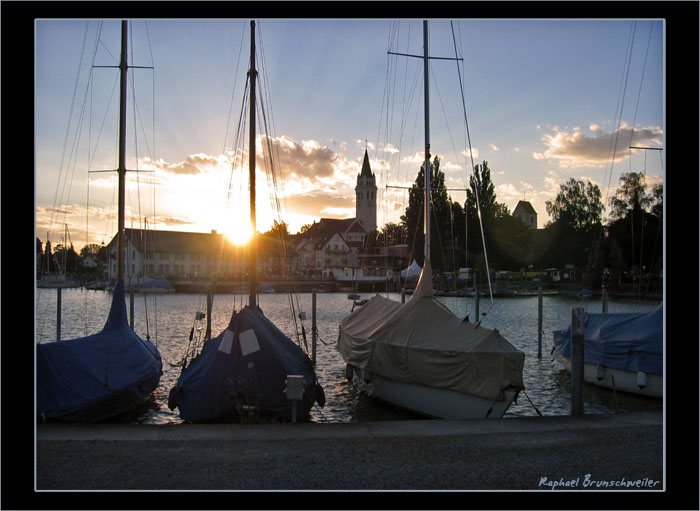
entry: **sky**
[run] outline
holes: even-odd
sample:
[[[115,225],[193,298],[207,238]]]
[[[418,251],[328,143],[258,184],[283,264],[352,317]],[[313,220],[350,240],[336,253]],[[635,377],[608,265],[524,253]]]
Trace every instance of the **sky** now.
[[[430,60],[430,153],[439,156],[451,197],[463,204],[472,163],[488,162],[497,197],[512,211],[520,200],[530,201],[537,213],[539,229],[550,220],[545,205],[569,178],[594,182],[609,199],[624,172],[646,172],[648,184],[663,182],[663,150],[629,150],[629,146],[664,148],[664,21],[650,19],[580,20],[442,19],[429,21],[429,55],[463,60]],[[355,184],[366,149],[378,184],[378,225],[398,221],[408,203],[407,191],[389,186],[411,186],[425,156],[422,59],[386,53],[423,54],[422,20],[356,19],[264,19],[256,23],[258,70],[261,78],[267,130],[258,122],[257,231],[266,232],[275,220],[285,221],[292,233],[320,218],[355,217]],[[226,233],[234,241],[244,239],[248,226],[247,133],[236,143],[250,48],[249,20],[139,19],[130,23],[129,66],[129,102],[127,109],[127,227]],[[59,244],[66,224],[76,251],[86,243],[109,243],[116,231],[116,171],[117,163],[118,71],[114,67],[120,55],[120,24],[117,20],[35,20],[35,236]],[[281,213],[269,198],[273,180],[263,169],[260,153],[264,142],[279,157],[274,177]]]

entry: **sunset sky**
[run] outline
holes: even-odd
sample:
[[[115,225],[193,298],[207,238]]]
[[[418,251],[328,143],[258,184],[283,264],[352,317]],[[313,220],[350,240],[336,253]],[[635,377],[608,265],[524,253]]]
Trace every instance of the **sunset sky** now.
[[[621,173],[646,171],[649,183],[662,182],[662,151],[628,150],[628,146],[664,147],[664,21],[656,20],[452,20],[430,22],[430,55],[454,58],[453,26],[459,57],[474,163],[488,162],[498,199],[512,210],[520,199],[532,202],[541,228],[550,220],[544,207],[569,177],[598,183],[605,199],[615,192]],[[354,188],[366,146],[379,186],[378,224],[397,222],[407,204],[406,193],[385,185],[411,185],[423,159],[422,63],[417,59],[387,55],[387,51],[422,54],[422,20],[267,20],[257,22],[259,72],[264,75],[270,140],[281,160],[276,181],[291,233],[321,217],[343,218],[355,216]],[[134,20],[130,28],[129,65],[154,67],[129,71],[137,92],[129,91],[127,168],[154,171],[128,173],[127,226],[141,227],[138,220],[148,216],[148,227],[171,230],[229,233],[234,238],[247,223],[247,170],[241,172],[231,159],[249,56],[249,20]],[[109,243],[116,230],[116,173],[93,172],[116,168],[117,70],[99,67],[118,63],[120,21],[103,21],[99,43],[95,43],[100,21],[36,20],[35,83],[36,235],[45,242],[47,230],[56,245],[66,223],[77,251],[86,243]],[[431,60],[431,153],[439,155],[449,188],[465,188],[470,168],[457,68],[454,61]],[[268,230],[273,220],[265,176],[259,168],[258,231]],[[464,203],[465,192],[451,191],[452,198]]]

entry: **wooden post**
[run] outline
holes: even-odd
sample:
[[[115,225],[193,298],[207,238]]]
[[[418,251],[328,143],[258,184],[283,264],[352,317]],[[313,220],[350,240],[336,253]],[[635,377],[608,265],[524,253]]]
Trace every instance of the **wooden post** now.
[[[315,287],[312,290],[312,362],[315,366],[316,362],[316,353],[317,325],[316,321],[317,317],[316,312],[316,295],[317,291]]]
[[[60,341],[61,337],[61,320],[62,298],[62,292],[61,287],[57,287],[57,310],[56,329],[57,341]]]
[[[608,311],[607,290],[605,285],[603,285],[602,288],[602,313],[607,313]]]
[[[405,303],[406,289],[407,288],[403,287],[401,289],[401,302],[402,304]]]
[[[538,358],[541,358],[542,354],[542,334],[543,312],[543,288],[538,286],[538,319],[537,323],[538,333]]]
[[[581,415],[584,413],[583,406],[583,393],[584,351],[584,308],[573,308],[571,320],[571,367],[572,389],[571,415]]]
[[[130,327],[133,332],[134,328],[134,291],[133,287],[130,287],[129,292],[130,290]]]
[[[474,321],[475,323],[479,321],[479,292],[477,284],[477,276],[475,271],[474,276],[474,282],[475,298],[475,302]]]
[[[213,293],[210,287],[207,294],[207,304],[206,321],[205,342],[211,339],[211,318],[213,306]]]

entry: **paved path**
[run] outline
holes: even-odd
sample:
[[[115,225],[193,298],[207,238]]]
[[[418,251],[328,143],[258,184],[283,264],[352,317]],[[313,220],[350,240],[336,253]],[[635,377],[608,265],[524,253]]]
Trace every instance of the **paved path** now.
[[[613,415],[588,415],[580,417],[536,417],[462,421],[404,421],[326,424],[225,425],[221,424],[135,425],[37,425],[36,490],[74,489],[89,490],[412,490],[478,490],[501,489],[533,490],[566,489],[629,489],[618,485],[633,483],[632,489],[663,490],[663,417],[657,412]]]

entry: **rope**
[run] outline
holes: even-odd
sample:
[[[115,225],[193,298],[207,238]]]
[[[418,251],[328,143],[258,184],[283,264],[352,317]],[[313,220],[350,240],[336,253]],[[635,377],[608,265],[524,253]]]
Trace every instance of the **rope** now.
[[[526,389],[522,389],[523,392],[530,403],[539,416],[543,416],[543,415],[534,404],[525,390]]]

